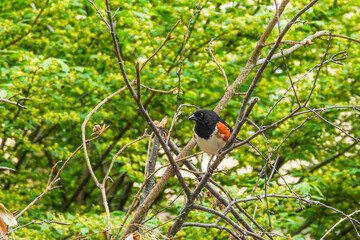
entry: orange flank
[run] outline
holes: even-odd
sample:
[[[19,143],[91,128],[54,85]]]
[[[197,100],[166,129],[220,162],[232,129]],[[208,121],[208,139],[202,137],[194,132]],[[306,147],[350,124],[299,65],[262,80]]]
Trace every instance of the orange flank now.
[[[224,124],[220,122],[218,122],[217,125],[218,132],[216,134],[217,137],[220,138],[221,138],[225,141],[227,141],[231,134],[229,128]]]
[[[134,232],[133,235],[133,239],[136,240],[144,240],[146,239],[142,237],[138,232]]]

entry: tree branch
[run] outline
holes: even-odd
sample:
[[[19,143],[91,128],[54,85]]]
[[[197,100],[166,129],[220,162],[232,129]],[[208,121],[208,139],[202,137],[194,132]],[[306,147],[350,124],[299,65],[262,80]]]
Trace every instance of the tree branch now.
[[[9,97],[10,98],[4,99],[0,98],[0,102],[4,102],[20,107],[18,108],[27,109],[27,107],[24,107],[26,106],[20,104],[21,100],[22,101],[30,100],[31,99],[27,97],[23,97],[19,98],[16,102],[11,101],[11,97],[12,98],[16,96],[21,94],[20,93],[16,93]]]
[[[66,225],[70,225],[69,223],[65,223],[57,221],[49,221],[45,220],[43,221],[37,222],[34,220],[30,222],[21,226],[15,227],[17,228],[12,229],[4,234],[0,236],[0,240],[1,239],[15,231],[21,228],[27,227],[27,226],[36,224],[37,225],[41,225],[45,223],[48,224],[57,223],[55,224]]]
[[[325,31],[319,31],[314,34],[305,38],[304,40],[300,41],[300,43],[293,46],[287,49],[283,50],[283,52],[284,56],[288,55],[292,53],[298,49],[312,42],[313,40],[322,36],[327,36],[329,32]],[[283,57],[281,53],[276,53],[278,54],[274,54],[271,58],[270,61],[273,60]],[[264,63],[266,59],[267,58],[262,58],[264,59],[257,60],[256,65],[260,65]],[[281,43],[280,41],[279,45]]]
[[[215,39],[213,38],[212,38],[209,43],[209,47],[205,49],[209,52],[209,53],[216,64],[219,68],[223,75],[225,82],[226,86],[226,90],[229,86],[228,80],[226,74],[224,70],[216,59],[213,53],[211,48],[213,40]]]

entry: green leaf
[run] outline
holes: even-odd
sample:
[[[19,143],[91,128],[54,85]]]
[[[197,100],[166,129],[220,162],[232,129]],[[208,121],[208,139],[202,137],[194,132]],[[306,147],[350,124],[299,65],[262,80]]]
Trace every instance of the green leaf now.
[[[81,72],[85,71],[84,70],[84,68],[82,67],[74,67],[73,66],[74,70]]]
[[[87,234],[89,231],[89,229],[87,228],[81,228],[80,231],[83,235]]]
[[[42,224],[41,223],[40,228],[42,231],[50,228],[50,225],[48,224]]]
[[[0,98],[5,98],[7,95],[7,91],[5,90],[0,90]]]
[[[67,73],[67,72],[71,71],[70,70],[67,64],[65,64],[62,60],[58,59],[54,59],[61,65],[63,71]]]
[[[75,216],[69,213],[67,215],[67,219],[70,220],[74,220],[77,218]]]
[[[140,12],[134,11],[133,10],[133,14],[138,17],[143,18],[148,18],[148,16],[147,15]]]
[[[295,240],[305,240],[304,236],[302,235],[296,235],[292,238]]]
[[[49,68],[52,62],[52,58],[49,58],[45,60],[42,65],[43,69],[46,70]]]
[[[305,194],[310,193],[311,187],[307,182],[302,182],[304,183],[296,184],[294,187],[294,189],[298,189],[303,193],[301,194]]]

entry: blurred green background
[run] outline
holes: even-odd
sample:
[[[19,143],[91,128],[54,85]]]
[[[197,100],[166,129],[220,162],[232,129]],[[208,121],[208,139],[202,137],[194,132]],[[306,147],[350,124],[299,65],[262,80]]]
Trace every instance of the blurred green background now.
[[[16,173],[0,171],[0,202],[13,212],[20,211],[44,190],[52,166],[59,160],[66,160],[81,143],[81,125],[85,117],[101,100],[125,85],[115,57],[112,41],[108,29],[89,2],[80,0],[19,1],[5,0],[0,5],[0,94],[3,99],[20,92],[22,97],[29,97],[25,110],[5,103],[0,103],[0,165],[16,169]],[[202,108],[214,108],[225,92],[225,83],[221,73],[205,49],[212,38],[216,37],[212,48],[216,57],[226,72],[231,85],[242,69],[275,11],[273,2],[264,0],[228,1],[201,1],[190,28],[186,45],[181,87],[180,103],[197,105]],[[295,191],[300,194],[310,193],[313,198],[349,214],[359,208],[360,194],[359,146],[352,139],[315,117],[293,134],[278,151],[280,172],[284,173]],[[135,61],[143,62],[159,47],[174,24],[181,18],[181,23],[173,33],[173,37],[142,71],[141,80],[143,84],[155,89],[170,90],[178,86],[177,72],[179,66],[183,36],[195,5],[194,1],[140,1],[111,1],[113,10],[120,8],[115,20],[116,31],[123,60],[130,79],[135,77]],[[16,238],[47,239],[68,239],[101,231],[106,227],[100,192],[90,176],[82,153],[78,153],[61,174],[61,187],[51,191],[18,220],[20,225],[35,220],[55,220],[71,223],[71,226],[51,225],[33,225],[15,232]],[[111,125],[102,137],[89,145],[89,154],[97,176],[103,177],[114,154],[125,144],[141,135],[147,126],[128,91],[124,91],[107,103],[94,114],[87,126],[87,137],[91,134],[93,124]],[[355,105],[360,103],[360,70],[359,43],[340,38],[332,38],[328,57],[342,51],[347,51],[348,58],[343,66],[328,63],[321,70],[317,85],[309,106],[315,108],[337,105]],[[360,39],[359,19],[360,1],[325,0],[319,2],[300,18],[309,24],[298,23],[293,25],[284,40],[300,41],[318,31],[323,30]],[[318,239],[343,216],[319,206],[306,206],[302,212],[296,200],[284,200],[269,198],[273,226],[279,233],[297,239]],[[148,140],[143,140],[124,151],[116,160],[111,176],[114,182],[108,184],[108,196],[114,227],[119,226],[142,181],[147,151]],[[250,196],[264,161],[250,149],[242,148],[230,154],[237,163],[225,174],[213,177],[237,198]],[[276,59],[268,65],[253,95],[261,98],[249,118],[260,125],[268,110],[290,85],[282,59]],[[285,57],[294,81],[321,61],[327,46],[327,40],[316,39],[312,43]],[[157,93],[142,89],[142,99],[152,119],[160,120],[166,115],[172,118],[176,104],[176,95]],[[360,136],[359,110],[341,109],[328,111],[321,114],[328,120],[339,125],[353,136]],[[193,123],[186,121],[193,109],[184,108],[171,136],[181,148],[191,139]],[[293,118],[266,133],[273,150],[290,131],[312,114],[305,114]],[[184,228],[179,234],[189,239],[227,239],[227,233],[214,230]],[[266,124],[279,120],[297,107],[296,99],[291,91],[269,117]],[[175,178],[168,183],[168,188],[154,204],[148,216],[170,203],[170,198],[182,190]],[[238,94],[230,102],[221,115],[232,127],[244,97]],[[262,201],[243,204],[243,208],[252,214],[257,204],[256,219],[263,227],[268,225],[266,203]],[[357,235],[350,221],[345,221],[329,235],[329,239],[353,239]],[[282,28],[308,1],[291,1],[281,17]],[[315,75],[314,71],[297,84],[300,99],[304,101],[309,94]],[[291,194],[276,173],[267,193]],[[211,214],[193,211],[187,220],[210,223],[216,220]],[[252,141],[263,153],[267,153],[267,143],[260,136]],[[255,68],[237,91],[246,92],[256,72]],[[178,214],[182,205],[180,200],[166,210],[172,216]],[[246,124],[238,137],[245,138],[256,130],[251,126]],[[263,195],[265,178],[261,178],[256,194]],[[105,14],[105,1],[95,1],[101,12]],[[275,28],[267,42],[275,41],[279,31]],[[146,224],[150,228],[162,222],[155,218]],[[272,46],[266,46],[260,55],[264,58]],[[167,164],[166,156],[159,155],[160,164]],[[158,229],[165,234],[170,223]],[[88,239],[102,239],[102,234],[96,234]],[[211,199],[205,199],[203,204],[211,206]],[[284,50],[291,46],[281,45]],[[310,170],[325,161],[320,167]]]

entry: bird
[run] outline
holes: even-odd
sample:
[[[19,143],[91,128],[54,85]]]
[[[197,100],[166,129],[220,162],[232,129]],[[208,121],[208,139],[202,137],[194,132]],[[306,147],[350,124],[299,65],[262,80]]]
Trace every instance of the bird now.
[[[213,155],[217,155],[218,152],[224,147],[232,132],[232,128],[213,111],[208,109],[198,109],[187,119],[192,120],[196,122],[194,130],[194,134],[196,142],[200,149],[206,153]]]

